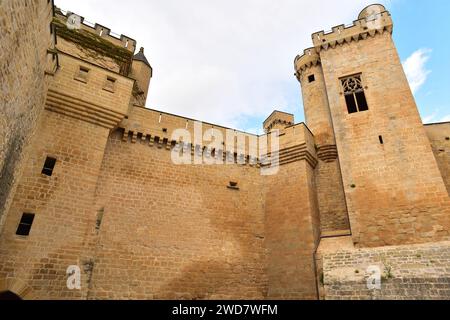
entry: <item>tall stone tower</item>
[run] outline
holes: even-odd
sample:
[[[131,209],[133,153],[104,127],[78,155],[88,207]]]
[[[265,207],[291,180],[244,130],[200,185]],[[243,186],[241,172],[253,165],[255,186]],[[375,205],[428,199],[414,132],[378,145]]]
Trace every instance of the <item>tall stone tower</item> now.
[[[305,118],[308,126],[315,135],[315,142],[319,161],[316,171],[316,182],[321,224],[321,230],[322,236],[327,235],[348,235],[350,229],[342,184],[342,180],[337,153],[336,143],[330,111],[325,80],[320,61],[320,56],[313,48],[305,50],[304,56],[296,64],[301,68],[302,72],[298,74],[298,78],[301,84],[303,95],[303,101],[305,113]]]
[[[330,33],[318,32],[312,35],[314,47],[306,50],[302,56],[298,56],[295,61],[296,74],[302,86],[307,124],[315,136],[319,157],[327,161],[333,158],[336,150],[339,156],[339,167],[328,169],[319,166],[318,181],[319,202],[324,190],[338,184],[340,172],[332,174],[336,181],[321,183],[321,170],[336,170],[340,168],[353,241],[356,246],[374,246],[424,242],[447,239],[450,224],[449,197],[435,159],[399,57],[392,38],[393,24],[390,13],[381,5],[371,5],[363,10],[351,27],[335,26]],[[321,204],[321,218],[331,223],[326,228],[339,229],[332,225],[346,221],[335,221],[327,217],[341,213],[334,213]]]

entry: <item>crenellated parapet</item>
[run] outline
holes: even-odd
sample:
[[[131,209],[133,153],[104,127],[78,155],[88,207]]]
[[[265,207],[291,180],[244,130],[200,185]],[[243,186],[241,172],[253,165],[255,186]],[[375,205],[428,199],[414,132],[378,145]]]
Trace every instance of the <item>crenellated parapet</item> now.
[[[264,122],[263,125],[264,130],[268,133],[275,129],[283,129],[289,126],[295,125],[294,124],[294,118],[293,114],[275,110]]]
[[[295,70],[295,75],[300,82],[305,71],[314,66],[320,65],[321,61],[320,52],[332,48],[356,41],[356,42],[367,39],[369,37],[374,37],[378,34],[382,34],[388,31],[391,35],[393,31],[393,21],[389,12],[381,5],[372,5],[367,7],[359,14],[358,18],[351,26],[341,25],[332,28],[331,32],[320,31],[312,34],[312,40],[314,47],[306,49],[303,54],[296,57],[294,62]]]
[[[261,159],[250,155],[244,152],[242,153],[226,151],[222,148],[217,150],[205,145],[195,144],[169,138],[162,134],[153,134],[140,132],[122,128],[120,128],[121,134],[121,141],[125,143],[138,144],[143,144],[155,148],[175,152],[182,156],[186,155],[193,157],[212,159],[226,163],[233,163],[241,165],[247,165],[259,168],[261,163]]]
[[[314,66],[315,66],[319,65],[321,61],[320,59],[320,55],[317,53],[315,48],[309,48],[305,50],[304,51],[303,55],[298,55],[295,59],[294,64],[296,73],[295,74],[299,82],[301,81],[301,75],[308,69]]]
[[[58,9],[53,20],[53,24],[57,38],[57,49],[91,63],[118,73],[125,76],[129,76],[131,72],[133,60],[133,55],[136,45],[136,41],[126,36],[113,34],[110,29],[98,24],[91,24],[86,22],[83,17],[67,12],[63,12]]]
[[[117,46],[121,47],[133,53],[135,52],[136,46],[136,40],[133,39],[125,35],[120,34],[116,34],[109,28],[100,24],[88,22],[84,17],[69,11],[64,11],[58,8],[55,8],[55,17],[62,22],[69,25],[73,25],[73,29],[78,29],[86,31],[96,35],[112,43]]]
[[[357,21],[356,19],[351,26],[340,25],[332,28],[332,31],[327,33],[323,31],[317,32],[312,34],[312,38],[315,50],[318,52],[346,44],[354,41],[356,42],[367,39],[369,37],[374,37],[378,34],[382,34],[386,32],[393,33],[393,21],[390,13],[381,5],[371,5],[364,9],[360,14]]]
[[[193,157],[201,157],[241,165],[247,165],[259,168],[277,164],[281,166],[302,160],[306,161],[314,168],[318,162],[314,142],[314,136],[304,123],[293,125],[287,125],[277,133],[265,134],[260,136],[247,133],[162,112],[143,108],[135,107],[129,116],[120,123],[117,130],[121,135],[115,136],[124,143],[141,144],[158,149],[176,152]],[[212,129],[214,138],[221,136],[224,142],[213,147],[210,140],[205,138],[204,134]],[[174,132],[181,129],[186,131],[187,135],[177,136]],[[272,144],[273,137],[278,138],[278,143]],[[274,112],[272,116],[279,114],[290,115],[282,112]],[[291,116],[288,120],[293,122],[293,116]],[[271,150],[275,146],[277,150]],[[243,146],[238,145],[242,142]]]

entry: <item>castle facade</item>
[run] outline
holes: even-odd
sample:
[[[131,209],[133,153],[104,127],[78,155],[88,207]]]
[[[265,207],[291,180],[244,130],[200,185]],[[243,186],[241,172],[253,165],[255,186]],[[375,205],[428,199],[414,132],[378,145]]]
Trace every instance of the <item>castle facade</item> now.
[[[351,26],[338,25],[330,31],[312,34],[313,46],[295,58],[295,75],[301,85],[306,123],[295,123],[293,115],[275,110],[263,124],[266,134],[258,136],[144,107],[154,69],[133,38],[112,33],[108,27],[86,22],[83,17],[56,8],[51,1],[6,1],[0,17],[11,30],[0,39],[8,50],[1,50],[2,102],[0,170],[0,296],[33,299],[450,299],[450,123],[423,125],[392,37],[393,23],[390,13],[380,4],[365,8]],[[371,287],[366,279],[378,275],[381,286]],[[174,153],[188,160],[185,164],[174,163]],[[225,139],[212,148],[210,142],[219,135]],[[264,175],[264,169],[276,163],[276,170]],[[183,138],[174,133],[182,128]]]

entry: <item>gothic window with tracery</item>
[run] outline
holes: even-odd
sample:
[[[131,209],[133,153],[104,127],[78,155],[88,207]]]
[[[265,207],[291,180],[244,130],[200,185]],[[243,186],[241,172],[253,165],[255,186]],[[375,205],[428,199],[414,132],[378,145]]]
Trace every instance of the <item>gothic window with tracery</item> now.
[[[353,113],[360,112],[368,110],[368,106],[361,78],[361,75],[354,75],[354,76],[343,78],[342,77],[341,82],[344,92],[345,99],[347,106],[348,111],[350,114]]]

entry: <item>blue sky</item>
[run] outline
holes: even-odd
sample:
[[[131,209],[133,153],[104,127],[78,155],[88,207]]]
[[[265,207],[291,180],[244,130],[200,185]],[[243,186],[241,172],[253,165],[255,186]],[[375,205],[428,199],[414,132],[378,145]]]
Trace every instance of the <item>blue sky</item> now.
[[[444,0],[432,0],[428,1],[414,0],[395,0],[389,6],[395,22],[394,37],[399,53],[403,62],[416,51],[422,49],[428,59],[424,65],[425,72],[429,72],[425,82],[415,93],[415,98],[424,122],[437,122],[450,121],[450,44],[447,40],[450,32],[450,22],[449,18],[450,6],[450,1]]]
[[[294,113],[298,123],[304,120],[299,84],[294,76],[293,61],[295,56],[311,45],[311,33],[322,30],[328,30],[335,25],[351,23],[365,6],[374,2],[369,0],[307,0],[194,0],[190,1],[174,0],[127,0],[126,5],[106,0],[54,0],[57,6],[84,16],[87,21],[99,23],[111,28],[113,32],[130,36],[138,41],[138,47],[144,46],[146,55],[154,70],[147,107],[234,128],[257,133],[266,117],[275,109]],[[394,38],[415,95],[424,122],[450,121],[450,46],[447,40],[450,29],[448,14],[450,10],[450,0],[381,0],[394,17]]]

